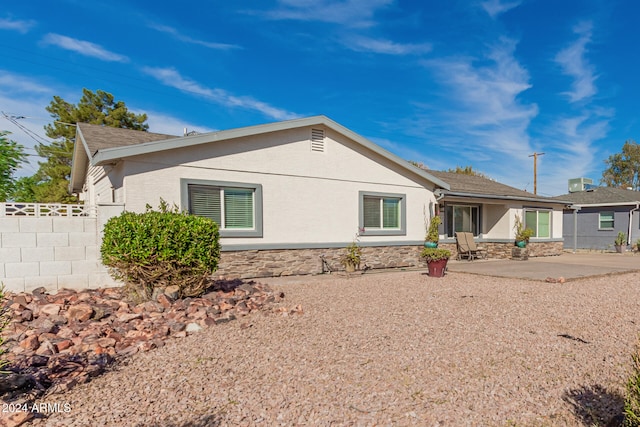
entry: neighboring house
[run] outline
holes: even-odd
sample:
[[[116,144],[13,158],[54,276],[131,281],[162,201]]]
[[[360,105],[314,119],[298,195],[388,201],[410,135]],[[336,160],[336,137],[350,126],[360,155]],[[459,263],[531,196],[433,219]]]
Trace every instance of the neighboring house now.
[[[436,189],[436,195],[443,222],[441,227],[442,243],[455,249],[455,231],[471,232],[488,251],[491,258],[509,258],[514,242],[514,230],[516,214],[520,217],[526,227],[533,229],[535,233],[528,246],[531,256],[560,255],[563,249],[563,230],[562,213],[567,201],[537,195],[505,185],[490,179],[479,176],[429,170],[428,172],[451,185],[449,189]]]
[[[615,238],[620,231],[627,235],[627,243],[634,244],[640,237],[640,192],[621,188],[603,187],[589,187],[580,191],[575,191],[558,197],[558,199],[571,201],[571,205],[564,211],[563,220],[563,232],[565,248],[574,250],[579,249],[600,250],[613,249]]]
[[[561,250],[561,202],[539,197],[487,180],[470,191],[462,184],[471,178],[420,169],[324,116],[306,118],[209,133],[178,137],[78,123],[72,168],[71,190],[87,203],[117,214],[123,210],[143,212],[148,204],[156,208],[162,199],[192,213],[212,218],[219,224],[222,250],[219,274],[228,277],[254,277],[278,275],[318,273],[328,266],[337,270],[345,247],[356,238],[363,249],[363,263],[372,268],[422,266],[419,254],[425,235],[425,225],[440,203],[453,216],[444,223],[443,233],[473,225],[473,231],[483,242],[500,244],[506,247],[513,243],[513,224],[515,212],[524,212],[527,219],[537,215],[538,238],[533,240],[546,248],[533,254],[558,254]],[[493,252],[496,256],[507,257],[505,250]]]

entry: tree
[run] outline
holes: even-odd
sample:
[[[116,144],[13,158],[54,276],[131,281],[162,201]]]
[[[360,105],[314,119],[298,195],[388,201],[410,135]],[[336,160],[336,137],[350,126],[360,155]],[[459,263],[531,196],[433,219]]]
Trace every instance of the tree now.
[[[472,169],[474,168],[471,165],[463,167],[458,166],[454,169],[451,168],[446,171],[448,172],[455,173],[459,174],[477,176],[485,178],[488,178],[488,176],[481,172]]]
[[[87,89],[83,89],[83,95],[77,105],[69,103],[58,96],[54,96],[53,100],[46,109],[50,114],[54,122],[45,126],[46,135],[54,141],[49,144],[38,144],[35,149],[41,157],[45,158],[46,162],[39,162],[39,169],[35,176],[37,182],[33,189],[37,202],[59,202],[66,203],[75,202],[76,198],[69,193],[68,188],[71,171],[71,165],[76,128],[74,124],[81,122],[144,131],[148,130],[147,118],[146,114],[135,114],[129,111],[123,101],[115,101],[114,96],[98,89],[95,93]]]
[[[5,136],[11,133],[3,130],[0,134],[0,202],[6,202],[11,196],[14,190],[16,180],[13,176],[22,162],[26,161],[26,155],[24,152],[24,147],[14,141],[10,140]]]
[[[611,187],[628,187],[636,190],[640,190],[640,144],[632,140],[628,140],[624,144],[621,152],[611,155],[608,159],[604,161],[607,166],[602,175],[601,184]]]
[[[31,203],[36,203],[35,187],[37,183],[35,176],[29,176],[18,178],[15,182],[14,188],[10,199],[16,202]]]

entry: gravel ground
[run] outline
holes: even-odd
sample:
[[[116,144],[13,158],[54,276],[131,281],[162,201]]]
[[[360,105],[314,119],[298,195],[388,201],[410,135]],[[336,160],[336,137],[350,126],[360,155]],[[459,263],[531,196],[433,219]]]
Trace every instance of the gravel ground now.
[[[630,356],[640,331],[640,274],[634,273],[571,281],[563,284],[485,277],[452,272],[440,280],[415,271],[363,275],[349,278],[333,276],[264,280],[287,295],[282,303],[289,308],[301,303],[305,314],[287,316],[259,313],[204,330],[186,338],[172,340],[165,347],[132,357],[129,363],[63,395],[47,395],[40,403],[68,403],[69,412],[53,412],[47,419],[35,420],[34,425],[61,426],[193,426],[312,425],[335,426],[405,425],[428,426],[432,425],[543,426],[604,424],[621,410],[625,382],[631,370]]]

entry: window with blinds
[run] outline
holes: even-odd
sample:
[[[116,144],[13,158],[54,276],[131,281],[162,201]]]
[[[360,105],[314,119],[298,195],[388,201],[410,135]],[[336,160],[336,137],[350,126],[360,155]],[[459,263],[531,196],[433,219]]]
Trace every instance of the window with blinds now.
[[[230,229],[254,229],[255,225],[254,189],[234,188],[195,184],[188,184],[188,190],[189,212],[195,215],[207,217],[212,219],[217,222],[221,230]]]
[[[360,219],[359,226],[364,235],[406,235],[405,222],[406,209],[405,202],[405,195],[401,194],[395,194],[360,192]]]

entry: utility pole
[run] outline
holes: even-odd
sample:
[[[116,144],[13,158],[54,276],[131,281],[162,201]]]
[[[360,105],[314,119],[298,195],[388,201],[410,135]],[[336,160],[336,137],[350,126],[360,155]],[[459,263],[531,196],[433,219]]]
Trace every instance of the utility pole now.
[[[537,194],[537,157],[545,154],[544,152],[540,153],[535,152],[531,155],[528,156],[534,158],[534,194],[538,195]]]

